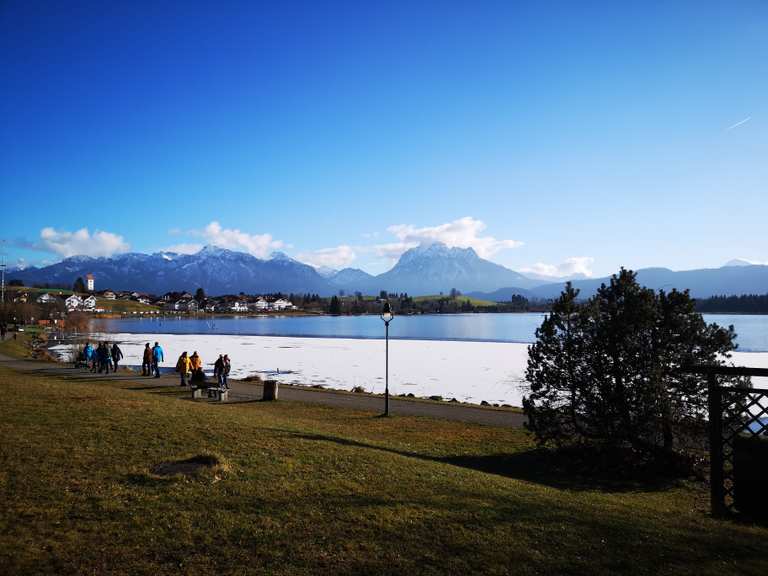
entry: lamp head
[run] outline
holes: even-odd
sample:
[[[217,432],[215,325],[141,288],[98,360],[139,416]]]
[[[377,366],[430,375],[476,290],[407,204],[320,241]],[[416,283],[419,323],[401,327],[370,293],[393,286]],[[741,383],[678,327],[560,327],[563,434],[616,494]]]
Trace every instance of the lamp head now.
[[[381,314],[381,318],[385,323],[389,323],[393,319],[394,315],[391,309],[390,303],[386,300]]]

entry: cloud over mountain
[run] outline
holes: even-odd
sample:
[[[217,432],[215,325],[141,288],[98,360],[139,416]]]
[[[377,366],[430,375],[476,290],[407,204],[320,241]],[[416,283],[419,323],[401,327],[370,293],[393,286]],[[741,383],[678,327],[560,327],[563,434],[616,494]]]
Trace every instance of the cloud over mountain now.
[[[206,244],[232,250],[245,252],[259,258],[265,258],[274,251],[285,247],[285,243],[274,239],[271,234],[251,234],[235,228],[225,228],[217,221],[211,221],[202,231],[194,231],[194,235],[204,238]]]
[[[438,242],[444,244],[450,248],[471,248],[482,258],[489,258],[504,249],[520,247],[523,243],[517,240],[499,240],[491,236],[480,236],[487,227],[484,222],[469,216],[467,216],[453,221],[435,226],[419,228],[409,224],[399,224],[390,226],[386,229],[395,236],[404,247],[404,251],[423,243]]]
[[[107,257],[116,254],[126,252],[130,249],[129,244],[125,242],[122,236],[109,232],[97,230],[92,235],[86,227],[73,232],[57,230],[51,227],[44,227],[40,233],[40,248],[65,258],[77,255],[83,255],[95,257]]]
[[[341,245],[336,247],[326,248],[308,252],[304,252],[297,255],[297,259],[317,268],[321,267],[337,269],[347,267],[356,259],[356,254],[353,248],[348,245]]]
[[[547,264],[539,262],[529,267],[519,269],[523,273],[548,278],[560,278],[576,276],[580,276],[591,277],[593,273],[592,266],[594,262],[594,258],[590,257],[571,257],[558,264]]]

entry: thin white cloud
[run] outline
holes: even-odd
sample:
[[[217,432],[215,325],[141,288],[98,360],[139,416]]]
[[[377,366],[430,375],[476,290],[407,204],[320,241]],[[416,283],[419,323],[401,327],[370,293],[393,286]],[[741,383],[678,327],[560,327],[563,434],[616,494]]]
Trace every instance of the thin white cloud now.
[[[419,245],[419,242],[397,242],[393,243],[379,244],[372,247],[372,251],[379,257],[389,260],[396,260],[406,251]]]
[[[398,239],[399,243],[385,244],[377,246],[382,255],[386,254],[390,257],[398,256],[408,249],[422,243],[437,242],[443,243],[450,247],[473,248],[481,258],[490,258],[502,250],[519,247],[524,243],[520,241],[511,239],[501,240],[480,234],[488,227],[483,221],[468,216],[453,221],[435,226],[419,228],[409,224],[399,224],[390,226],[386,229]]]
[[[730,131],[750,121],[752,117],[750,116],[749,116],[729,126],[725,129],[726,132]]]
[[[297,255],[297,259],[314,267],[342,268],[347,267],[356,259],[356,254],[353,248],[348,245],[341,245],[336,247],[320,249],[314,251],[301,253]]]
[[[51,227],[41,229],[40,236],[40,247],[44,250],[54,253],[65,258],[77,255],[97,257],[106,257],[128,251],[130,247],[124,240],[122,236],[109,232],[96,230],[92,235],[87,228],[82,228],[74,232],[64,231],[58,231]]]
[[[577,275],[583,275],[589,277],[593,276],[592,265],[595,259],[591,257],[571,257],[558,264],[548,264],[539,262],[530,267],[520,269],[521,273],[553,278],[559,278]]]
[[[236,251],[246,252],[260,258],[266,258],[272,251],[287,247],[284,242],[274,239],[271,234],[250,234],[237,229],[224,228],[218,221],[211,221],[204,229],[191,231],[191,235],[202,237],[207,244]]]

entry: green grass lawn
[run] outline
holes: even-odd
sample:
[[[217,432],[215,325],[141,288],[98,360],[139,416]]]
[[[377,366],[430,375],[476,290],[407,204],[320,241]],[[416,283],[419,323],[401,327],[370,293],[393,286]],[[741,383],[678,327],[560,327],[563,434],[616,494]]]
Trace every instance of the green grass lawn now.
[[[56,288],[40,288],[25,286],[7,286],[6,289],[8,290],[10,299],[14,297],[19,293],[28,293],[31,298],[34,299],[45,293],[49,293],[53,295],[60,295],[67,296],[73,294],[72,289]]]
[[[474,306],[478,307],[493,306],[497,304],[491,301],[475,298],[463,295],[459,295],[452,299],[449,295],[431,295],[429,296],[418,296],[413,298],[414,302],[420,302],[444,299],[455,300],[460,303],[466,302],[467,301]]]
[[[585,574],[768,574],[768,528],[709,518],[706,487],[691,483],[663,487],[607,490],[554,473],[530,458],[532,445],[525,431],[406,417],[378,418],[369,414],[287,402],[220,405],[190,402],[174,389],[146,389],[144,385],[22,376],[0,367],[0,491],[0,572],[10,574]],[[226,469],[193,477],[161,478],[149,471],[158,463],[202,454],[218,455]]]
[[[113,313],[129,314],[133,312],[138,312],[142,311],[146,312],[159,310],[159,307],[144,304],[131,300],[121,300],[117,299],[113,300],[102,298],[97,298],[97,307]]]

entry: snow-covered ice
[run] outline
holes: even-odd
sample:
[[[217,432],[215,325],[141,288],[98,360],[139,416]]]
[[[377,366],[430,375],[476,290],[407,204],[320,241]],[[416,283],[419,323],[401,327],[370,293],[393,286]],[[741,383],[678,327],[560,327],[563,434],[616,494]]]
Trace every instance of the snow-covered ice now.
[[[124,365],[140,365],[144,344],[159,341],[165,352],[164,368],[173,368],[179,355],[184,351],[200,353],[209,371],[219,354],[229,354],[232,362],[232,378],[242,378],[253,374],[276,379],[285,384],[318,385],[329,388],[349,390],[359,385],[369,392],[380,393],[384,391],[385,340],[189,334],[142,334],[112,333],[93,335],[93,341],[118,341],[125,356]],[[521,406],[528,345],[515,343],[424,340],[389,340],[390,394],[413,394],[418,397],[438,396],[473,403],[486,402]],[[732,361],[735,365],[768,367],[768,353],[734,353]],[[755,387],[768,387],[764,382],[754,381]]]

